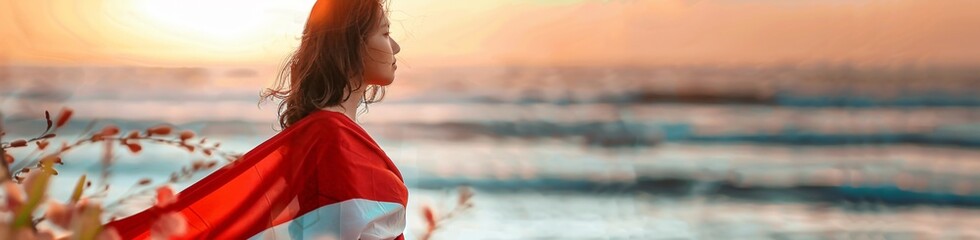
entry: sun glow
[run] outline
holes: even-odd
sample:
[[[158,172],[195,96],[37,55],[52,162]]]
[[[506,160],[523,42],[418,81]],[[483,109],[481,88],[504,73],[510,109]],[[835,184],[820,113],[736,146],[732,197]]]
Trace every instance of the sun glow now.
[[[305,21],[309,10],[315,0],[270,1],[266,0],[129,0],[123,8],[130,12],[128,19],[135,23],[126,25],[127,31],[146,37],[155,38],[151,41],[164,43],[169,47],[157,49],[158,54],[174,61],[200,60],[206,62],[258,61],[275,61],[295,43]]]
[[[980,6],[980,1],[964,0],[930,1],[699,1],[677,0],[620,1],[552,0],[390,0],[392,35],[403,47],[399,57],[421,65],[442,66],[504,64],[624,65],[675,64],[772,64],[794,62],[857,62],[869,64],[910,63],[980,65],[978,38],[980,18],[970,10]],[[314,0],[0,0],[0,61],[37,64],[143,64],[178,65],[277,64],[298,46],[304,24]]]
[[[134,9],[141,15],[169,30],[185,31],[194,37],[218,39],[231,39],[247,37],[255,34],[264,28],[263,23],[269,20],[265,10],[268,1],[216,0],[205,1],[191,0],[135,0]]]

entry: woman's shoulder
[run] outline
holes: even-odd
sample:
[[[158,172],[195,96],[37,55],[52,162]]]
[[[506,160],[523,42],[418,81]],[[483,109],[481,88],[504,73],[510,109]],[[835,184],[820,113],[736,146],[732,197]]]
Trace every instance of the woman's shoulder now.
[[[315,110],[305,117],[285,130],[292,132],[296,132],[302,134],[316,133],[323,134],[340,134],[348,131],[353,130],[349,120],[342,113],[324,110]]]
[[[330,125],[347,125],[344,118],[348,118],[341,113],[333,111],[318,109],[310,113],[295,124],[296,125],[315,123],[315,125],[329,124]]]
[[[317,142],[348,146],[349,144],[358,145],[373,145],[374,143],[363,129],[342,113],[325,110],[316,110],[287,129],[294,138],[307,138],[311,140],[318,140]],[[294,137],[296,136],[306,136],[304,137]]]

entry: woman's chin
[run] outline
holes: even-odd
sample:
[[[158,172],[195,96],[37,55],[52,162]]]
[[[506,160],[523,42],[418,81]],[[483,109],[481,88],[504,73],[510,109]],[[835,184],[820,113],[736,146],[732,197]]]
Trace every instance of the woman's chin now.
[[[393,83],[394,79],[395,78],[391,78],[384,80],[380,80],[372,81],[368,82],[368,84],[373,85],[383,86],[387,86]]]

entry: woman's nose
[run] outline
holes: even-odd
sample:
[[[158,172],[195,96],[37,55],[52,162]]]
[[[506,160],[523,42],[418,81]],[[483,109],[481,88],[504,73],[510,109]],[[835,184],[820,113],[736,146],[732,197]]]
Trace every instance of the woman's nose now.
[[[396,54],[400,52],[400,46],[395,40],[391,39],[392,47],[393,54]]]

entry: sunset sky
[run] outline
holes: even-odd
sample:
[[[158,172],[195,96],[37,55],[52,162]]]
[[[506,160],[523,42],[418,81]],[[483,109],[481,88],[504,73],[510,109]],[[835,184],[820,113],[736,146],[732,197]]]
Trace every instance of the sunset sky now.
[[[659,64],[757,64],[813,62],[850,62],[864,64],[937,64],[980,65],[980,13],[980,0],[885,0],[877,1],[801,0],[791,1],[757,0],[702,1],[686,0],[626,0],[614,1],[556,0],[394,0],[391,4],[394,37],[402,44],[401,61],[417,66],[489,65],[634,65]],[[46,1],[0,0],[0,60],[12,64],[35,65],[102,65],[125,64],[176,66],[277,64],[294,47],[313,0],[54,0]]]

